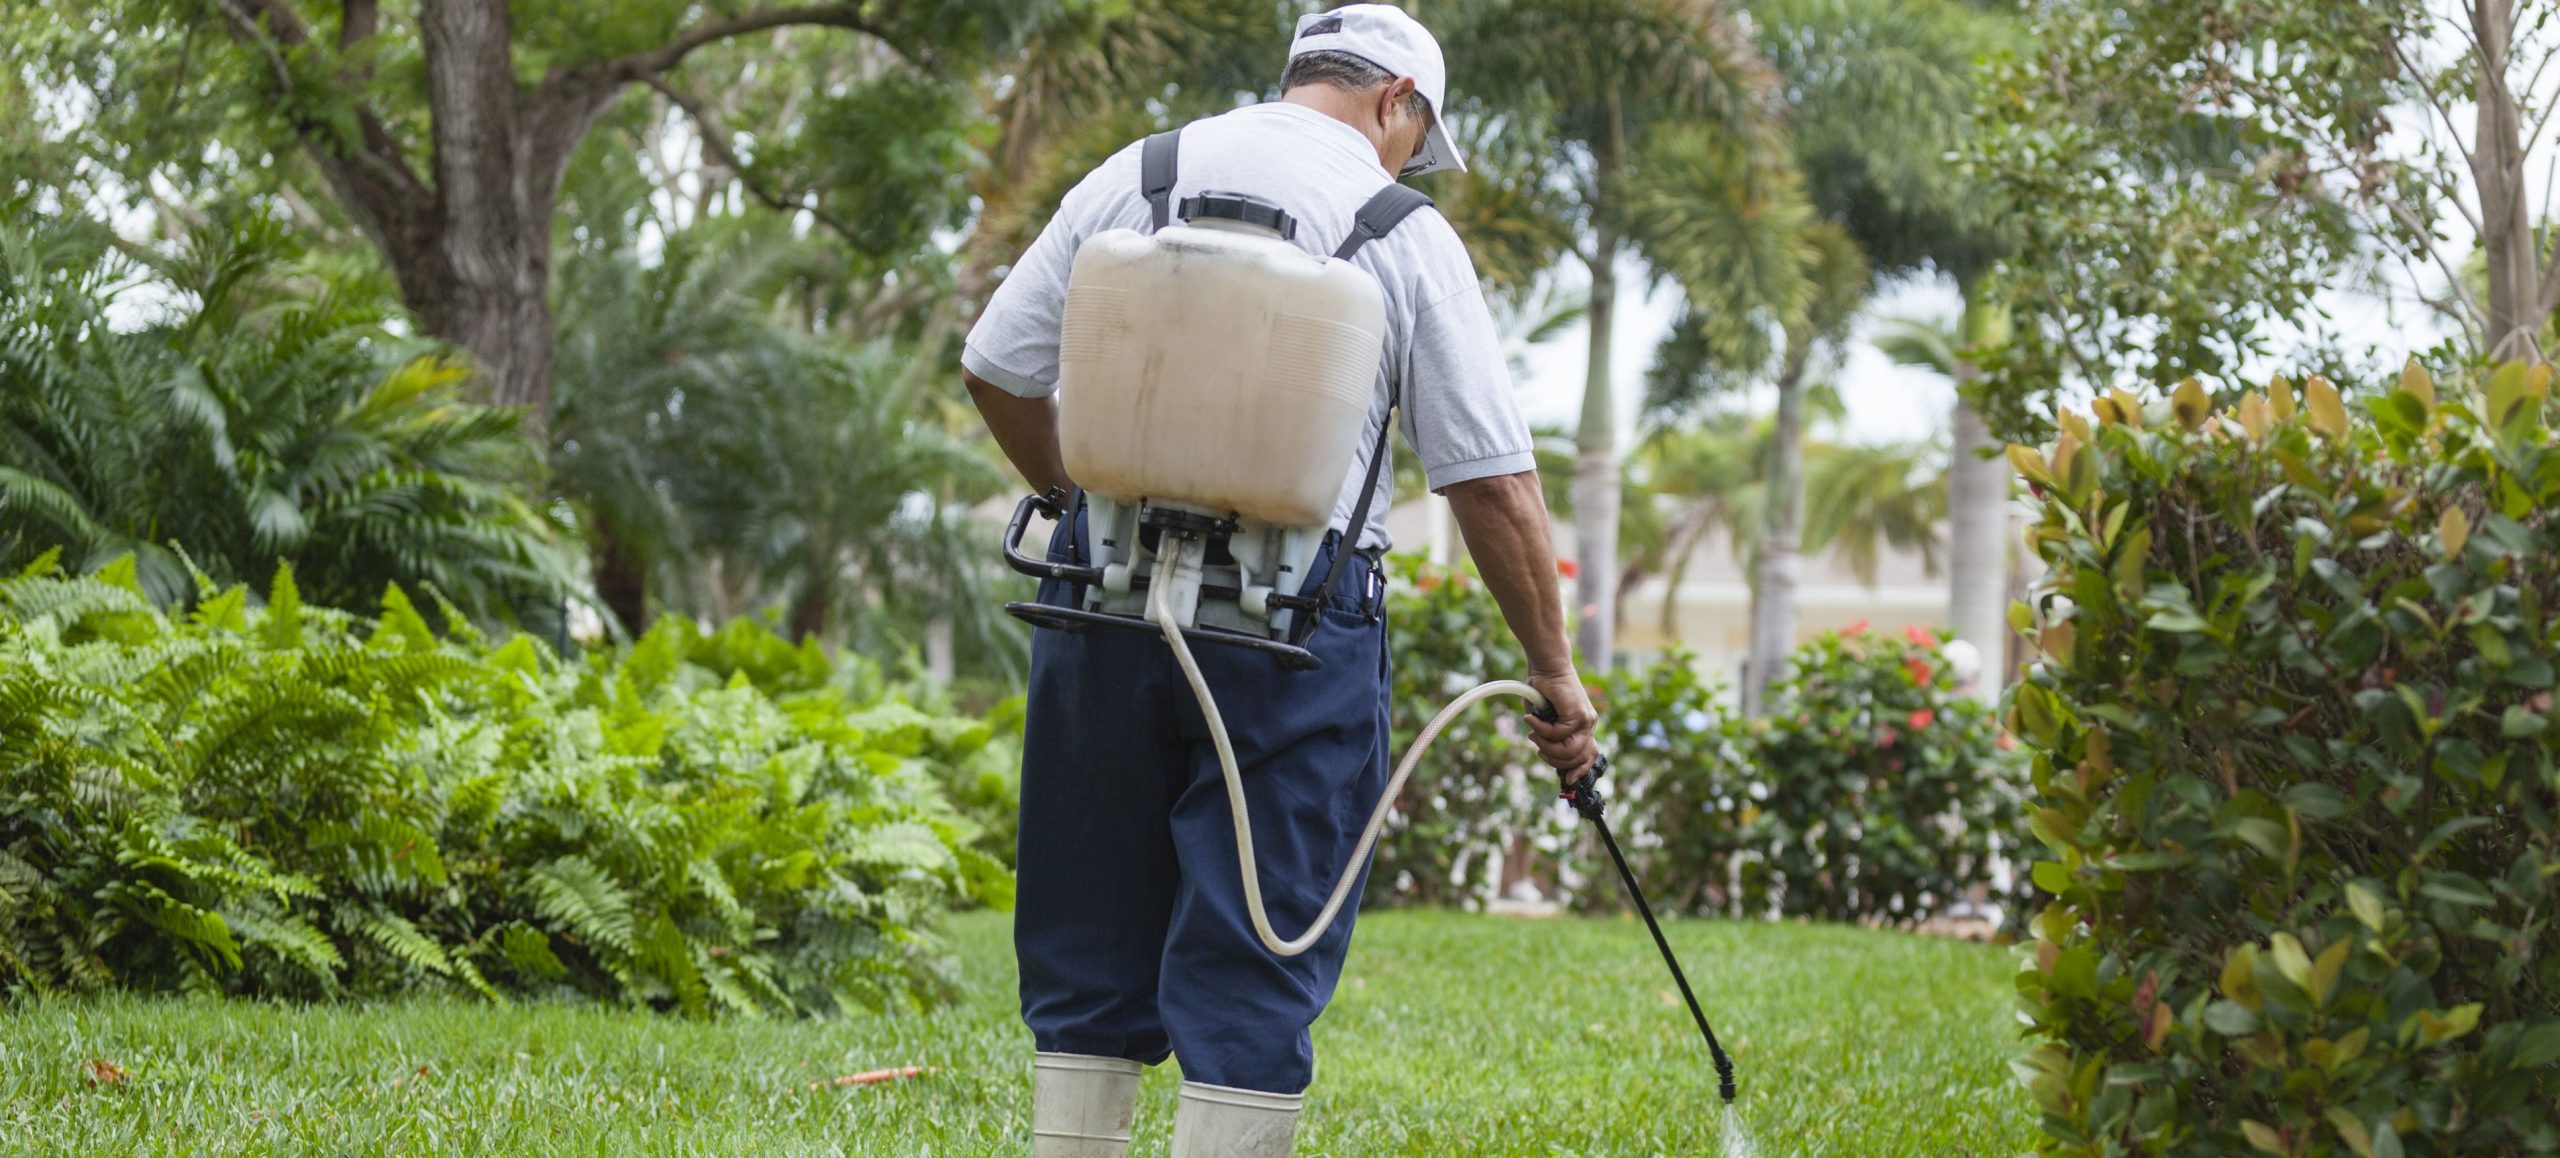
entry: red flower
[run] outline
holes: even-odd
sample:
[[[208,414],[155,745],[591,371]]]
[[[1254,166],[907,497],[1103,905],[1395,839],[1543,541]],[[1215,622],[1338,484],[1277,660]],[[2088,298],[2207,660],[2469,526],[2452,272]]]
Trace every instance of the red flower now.
[[[1899,733],[1895,730],[1888,726],[1880,729],[1877,740],[1878,748],[1889,749],[1895,746],[1899,739]]]
[[[1910,729],[1916,732],[1925,729],[1934,723],[1934,710],[1926,708],[1922,708],[1912,712],[1908,718],[1907,722]]]
[[[1905,660],[1904,666],[1915,684],[1926,687],[1932,683],[1934,672],[1933,666],[1916,656]]]
[[[1557,572],[1563,577],[1569,579],[1578,579],[1579,573],[1579,566],[1575,560],[1566,558],[1557,558],[1556,563]]]
[[[1926,629],[1917,625],[1906,626],[1905,634],[1907,639],[1915,645],[1923,647],[1937,647],[1938,641],[1934,635]]]
[[[1996,744],[1997,748],[2004,751],[2012,750],[2017,746],[2014,737],[2004,732],[1997,737]]]
[[[1841,629],[1841,635],[1858,635],[1866,633],[1871,627],[1870,621],[1866,619],[1860,619]]]

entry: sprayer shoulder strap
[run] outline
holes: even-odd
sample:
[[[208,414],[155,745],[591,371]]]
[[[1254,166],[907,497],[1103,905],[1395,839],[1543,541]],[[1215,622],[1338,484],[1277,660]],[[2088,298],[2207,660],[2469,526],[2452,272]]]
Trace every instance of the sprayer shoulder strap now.
[[[1368,243],[1385,236],[1414,211],[1436,204],[1430,197],[1410,187],[1391,182],[1376,193],[1356,211],[1351,233],[1332,254],[1335,259],[1349,260]]]
[[[1341,537],[1337,540],[1330,566],[1316,596],[1320,603],[1336,587],[1367,526],[1392,436],[1396,411],[1401,405],[1400,384],[1391,376],[1389,408],[1383,417],[1358,497]],[[1332,255],[1335,259],[1348,260],[1369,242],[1382,238],[1416,210],[1433,205],[1433,200],[1415,189],[1391,182],[1368,200],[1355,214],[1352,232]]]
[[[1151,210],[1151,231],[1163,229],[1169,223],[1171,214],[1171,195],[1176,182],[1180,132],[1179,128],[1148,136],[1142,145],[1141,166],[1141,190]]]

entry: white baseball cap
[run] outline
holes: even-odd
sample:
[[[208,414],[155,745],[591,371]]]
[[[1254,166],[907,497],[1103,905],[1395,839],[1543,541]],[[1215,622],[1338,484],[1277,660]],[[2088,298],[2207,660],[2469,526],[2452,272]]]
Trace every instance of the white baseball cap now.
[[[1397,76],[1412,78],[1434,115],[1423,146],[1397,176],[1401,178],[1445,168],[1467,168],[1447,130],[1444,104],[1446,77],[1444,58],[1435,37],[1419,22],[1400,9],[1384,4],[1362,3],[1302,16],[1297,24],[1289,58],[1316,51],[1336,51],[1359,57]]]

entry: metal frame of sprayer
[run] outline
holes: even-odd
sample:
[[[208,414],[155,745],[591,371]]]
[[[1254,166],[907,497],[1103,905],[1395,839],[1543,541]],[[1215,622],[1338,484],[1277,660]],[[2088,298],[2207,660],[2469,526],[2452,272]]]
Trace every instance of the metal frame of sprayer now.
[[[1085,595],[1079,607],[1062,607],[1034,602],[1008,602],[1006,612],[1034,625],[1075,633],[1098,627],[1159,633],[1147,612],[1157,581],[1175,584],[1168,596],[1180,628],[1190,641],[1265,652],[1293,670],[1315,670],[1322,661],[1297,642],[1321,601],[1293,593],[1308,576],[1328,532],[1324,526],[1292,527],[1214,513],[1192,505],[1156,501],[1126,502],[1086,493],[1088,562],[1061,563],[1030,557],[1019,546],[1035,513],[1055,521],[1063,534],[1074,514],[1064,490],[1053,488],[1020,501],[1003,538],[1006,561],[1018,573],[1081,585]]]

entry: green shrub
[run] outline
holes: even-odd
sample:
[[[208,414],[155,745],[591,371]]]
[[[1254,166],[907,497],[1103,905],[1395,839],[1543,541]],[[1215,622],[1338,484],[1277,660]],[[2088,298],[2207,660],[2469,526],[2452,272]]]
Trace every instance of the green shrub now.
[[[1611,751],[1625,804],[1620,821],[1656,905],[1691,912],[1913,923],[1994,887],[1996,858],[2013,853],[2023,794],[2017,761],[2002,755],[1989,709],[1953,691],[1936,639],[1921,631],[1899,640],[1855,630],[1823,634],[1794,653],[1789,676],[1772,687],[1768,713],[1755,719],[1733,715],[1680,654],[1649,670],[1612,673],[1604,701],[1604,747]],[[1618,904],[1614,890],[1584,890],[1589,901]],[[1594,855],[1584,874],[1606,874],[1610,866]]]
[[[943,787],[1011,749],[990,723],[929,715],[885,694],[877,674],[739,622],[707,637],[671,616],[626,651],[565,665],[527,634],[490,644],[449,608],[442,640],[395,585],[377,621],[303,604],[287,569],[261,609],[242,587],[201,591],[192,614],[173,619],[144,597],[129,559],[88,578],[57,577],[49,559],[0,587],[0,981],[15,990],[124,987],[312,997],[455,988],[491,995],[579,995],[689,1011],[817,1011],[927,1000],[944,984],[945,956],[925,928],[937,912],[961,900],[1008,901],[1011,877]]]
[[[2010,451],[2044,504],[2030,539],[2050,568],[2036,606],[2017,611],[2048,657],[2010,699],[2011,722],[2033,754],[2033,830],[2050,851],[2032,878],[2053,900],[2032,923],[2036,952],[2018,982],[2035,1047],[2019,1069],[2041,1107],[2048,1154],[2513,1155],[2560,1152],[2560,733],[2551,710],[2560,625],[2560,453],[2546,419],[2549,369],[2512,367],[2444,392],[2415,367],[2353,422],[2336,389],[2315,377],[2297,397],[2283,380],[2216,413],[2194,382],[2147,410],[2120,392],[2097,402],[2098,426],[2070,415],[2052,452]]]
[[[1556,803],[1554,776],[1537,760],[1518,719],[1523,705],[1508,698],[1483,703],[1452,721],[1416,769],[1379,841],[1363,903],[1461,904],[1488,897],[1500,883],[1491,876],[1499,856],[1536,848],[1551,856],[1568,844],[1572,814]],[[1431,565],[1418,556],[1391,557],[1388,620],[1393,686],[1391,759],[1398,760],[1426,723],[1458,695],[1489,679],[1520,678],[1523,656],[1481,581],[1465,571]]]
[[[1797,653],[1793,676],[1773,689],[1770,717],[1744,720],[1682,653],[1650,667],[1609,673],[1594,690],[1603,711],[1600,744],[1613,757],[1611,822],[1657,905],[1674,911],[1912,922],[1993,883],[1993,855],[2014,839],[2022,808],[2019,762],[2001,757],[1989,711],[1952,691],[1934,639],[1893,640],[1861,634],[1823,637]],[[1527,855],[1560,876],[1577,906],[1611,909],[1625,902],[1613,869],[1588,831],[1555,798],[1555,780],[1520,734],[1512,704],[1479,706],[1445,731],[1406,788],[1371,873],[1368,902],[1462,903],[1488,896],[1497,857]],[[1480,682],[1513,674],[1522,660],[1488,593],[1469,575],[1397,557],[1390,592],[1396,755],[1448,701]]]

